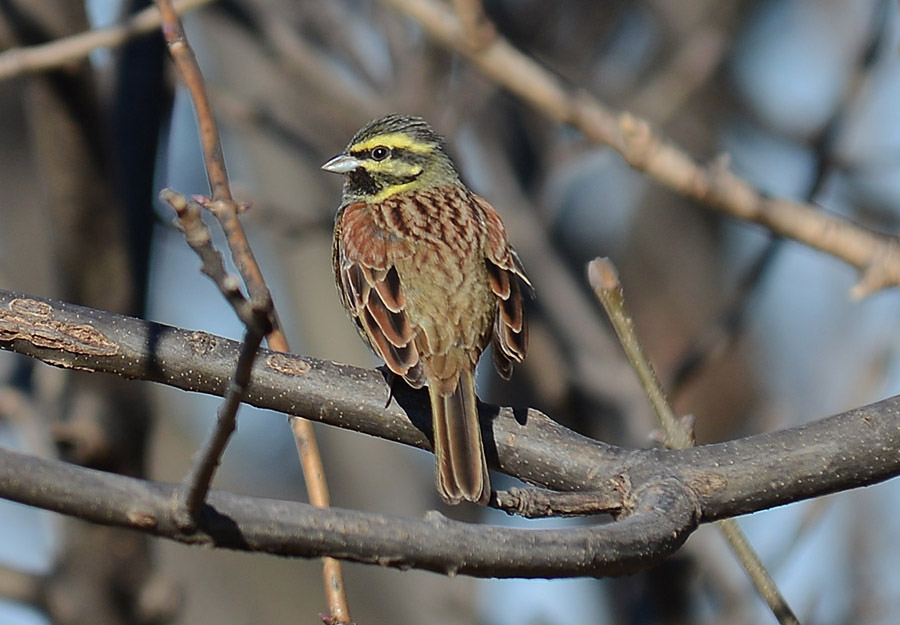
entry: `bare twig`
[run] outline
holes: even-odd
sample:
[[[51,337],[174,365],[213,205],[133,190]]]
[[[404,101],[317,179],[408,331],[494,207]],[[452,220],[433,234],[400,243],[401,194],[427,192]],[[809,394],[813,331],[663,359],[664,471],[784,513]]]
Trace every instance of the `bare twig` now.
[[[260,315],[241,291],[239,282],[234,276],[227,273],[221,254],[213,247],[211,234],[202,219],[202,207],[198,202],[189,200],[183,195],[170,189],[163,189],[159,195],[160,199],[168,203],[176,213],[178,227],[184,233],[186,242],[202,260],[201,271],[213,281],[244,325],[248,327],[262,325],[265,334],[269,330],[268,319],[259,319]],[[265,315],[269,312],[262,309],[261,314]]]
[[[264,336],[270,331],[269,309],[246,299],[241,292],[238,280],[226,272],[221,255],[212,245],[210,232],[201,219],[202,209],[200,205],[169,189],[164,189],[160,194],[161,199],[168,202],[176,212],[178,225],[185,235],[186,241],[202,260],[202,271],[211,278],[244,324],[246,329],[239,357],[225,395],[225,401],[218,410],[216,425],[212,434],[198,453],[179,490],[176,502],[175,519],[181,528],[186,530],[195,528],[197,519],[204,503],[216,469],[230,437],[235,430],[237,413],[249,382],[253,364]]]
[[[241,345],[240,355],[225,395],[225,400],[218,409],[216,426],[213,432],[198,453],[178,492],[175,521],[182,529],[195,529],[197,520],[204,504],[216,469],[230,437],[235,430],[237,413],[249,383],[253,364],[264,335],[261,324],[248,327]]]
[[[760,595],[766,602],[780,624],[785,625],[800,625],[800,621],[792,610],[737,522],[733,519],[721,519],[715,523],[726,539],[738,559],[747,572],[750,578]]]
[[[219,222],[224,232],[235,263],[243,279],[255,310],[265,310],[271,326],[266,340],[272,348],[284,352],[289,352],[288,342],[280,326],[271,296],[238,217],[239,207],[232,197],[219,136],[198,62],[185,36],[182,25],[169,0],[156,0],[163,19],[163,32],[173,58],[190,93],[196,111],[212,198],[207,206]],[[291,417],[291,426],[303,469],[304,476],[311,503],[319,507],[328,507],[330,503],[323,465],[311,422]],[[328,601],[331,619],[336,622],[351,622],[340,563],[332,558],[324,558],[323,563],[324,589]],[[228,419],[217,420],[217,429],[232,427]],[[246,385],[234,386],[237,402],[241,399],[241,391]],[[248,337],[253,336],[252,329],[248,326]],[[206,475],[198,471],[197,476]],[[228,435],[223,433],[225,442]]]
[[[715,72],[726,55],[727,49],[727,36],[720,30],[704,23],[682,37],[682,44],[654,75],[647,78],[630,101],[630,108],[660,124],[672,117],[684,104]]]
[[[172,57],[191,96],[198,122],[206,169],[212,196],[215,200],[232,200],[220,139],[198,62],[184,32],[181,22],[170,0],[157,0],[156,4],[162,17],[162,30]]]
[[[614,267],[609,260],[597,258],[588,265],[588,275],[591,286],[607,313],[628,358],[634,368],[662,426],[667,446],[674,449],[685,449],[695,445],[691,431],[680,422],[668,402],[652,366],[644,353],[633,327],[632,319],[625,306],[623,291]],[[762,597],[782,625],[800,625],[798,620],[742,531],[733,519],[721,519],[717,524]]]
[[[613,265],[608,259],[596,259],[588,264],[588,275],[590,283],[597,297],[601,302],[613,326],[631,365],[637,374],[640,382],[661,424],[666,442],[673,448],[681,449],[693,446],[694,442],[691,433],[682,426],[668,402],[652,366],[644,353],[633,327],[633,320],[625,308],[624,295]]]
[[[159,11],[153,7],[149,7],[128,18],[123,24],[87,31],[80,34],[25,48],[12,48],[0,53],[0,80],[8,79],[22,74],[49,70],[85,58],[93,51],[100,48],[119,46],[136,36],[152,32],[159,28],[161,21]],[[174,9],[177,13],[182,14],[209,4],[214,0],[175,0]]]
[[[861,279],[850,293],[855,297],[862,297],[882,288],[900,285],[900,247],[895,238],[865,229],[837,216],[828,214],[811,205],[780,198],[767,197],[747,181],[730,171],[727,159],[717,159],[706,165],[699,163],[679,147],[656,133],[647,121],[628,113],[615,113],[589,94],[574,91],[554,75],[498,35],[483,49],[475,50],[468,43],[463,24],[451,10],[432,0],[383,0],[389,5],[418,21],[433,38],[464,55],[485,75],[552,119],[579,128],[589,140],[612,147],[635,169],[645,172],[658,183],[705,206],[739,219],[764,225],[775,232],[843,260],[861,271]]]

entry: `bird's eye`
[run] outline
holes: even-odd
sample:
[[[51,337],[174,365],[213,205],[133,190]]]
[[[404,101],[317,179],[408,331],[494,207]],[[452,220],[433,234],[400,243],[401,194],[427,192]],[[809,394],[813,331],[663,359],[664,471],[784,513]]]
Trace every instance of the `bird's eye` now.
[[[387,147],[381,146],[377,146],[371,149],[370,155],[371,159],[375,161],[381,161],[385,159],[390,155],[390,151]]]

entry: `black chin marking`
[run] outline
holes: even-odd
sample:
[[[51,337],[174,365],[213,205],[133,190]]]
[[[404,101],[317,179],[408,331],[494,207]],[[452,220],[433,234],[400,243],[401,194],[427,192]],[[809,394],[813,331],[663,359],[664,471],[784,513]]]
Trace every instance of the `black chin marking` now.
[[[370,174],[364,168],[358,168],[348,173],[347,178],[347,188],[355,195],[372,195],[377,194],[380,190],[379,186]]]

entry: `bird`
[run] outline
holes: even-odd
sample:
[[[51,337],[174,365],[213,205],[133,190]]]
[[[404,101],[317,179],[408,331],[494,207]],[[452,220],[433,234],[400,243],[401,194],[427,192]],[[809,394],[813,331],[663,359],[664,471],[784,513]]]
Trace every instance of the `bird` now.
[[[501,377],[509,380],[514,366],[526,357],[528,333],[525,315],[525,293],[533,297],[533,288],[496,209],[462,183],[443,138],[421,117],[395,113],[369,122],[356,133],[342,152],[325,163],[321,169],[344,176],[341,203],[334,220],[333,263],[336,284],[343,304],[364,341],[384,361],[389,371],[417,390],[427,385],[432,416],[436,490],[448,505],[466,501],[485,505],[490,501],[491,489],[478,413],[474,368],[490,342],[494,366]]]

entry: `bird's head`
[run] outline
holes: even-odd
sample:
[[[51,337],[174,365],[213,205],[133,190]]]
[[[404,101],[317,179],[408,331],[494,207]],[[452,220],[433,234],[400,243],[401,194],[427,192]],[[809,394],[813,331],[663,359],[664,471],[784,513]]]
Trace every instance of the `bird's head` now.
[[[418,190],[460,182],[453,164],[446,151],[444,140],[422,118],[406,115],[392,114],[369,123],[356,133],[345,150],[321,166],[324,170],[345,175],[344,204],[356,201],[377,202],[398,193]]]

